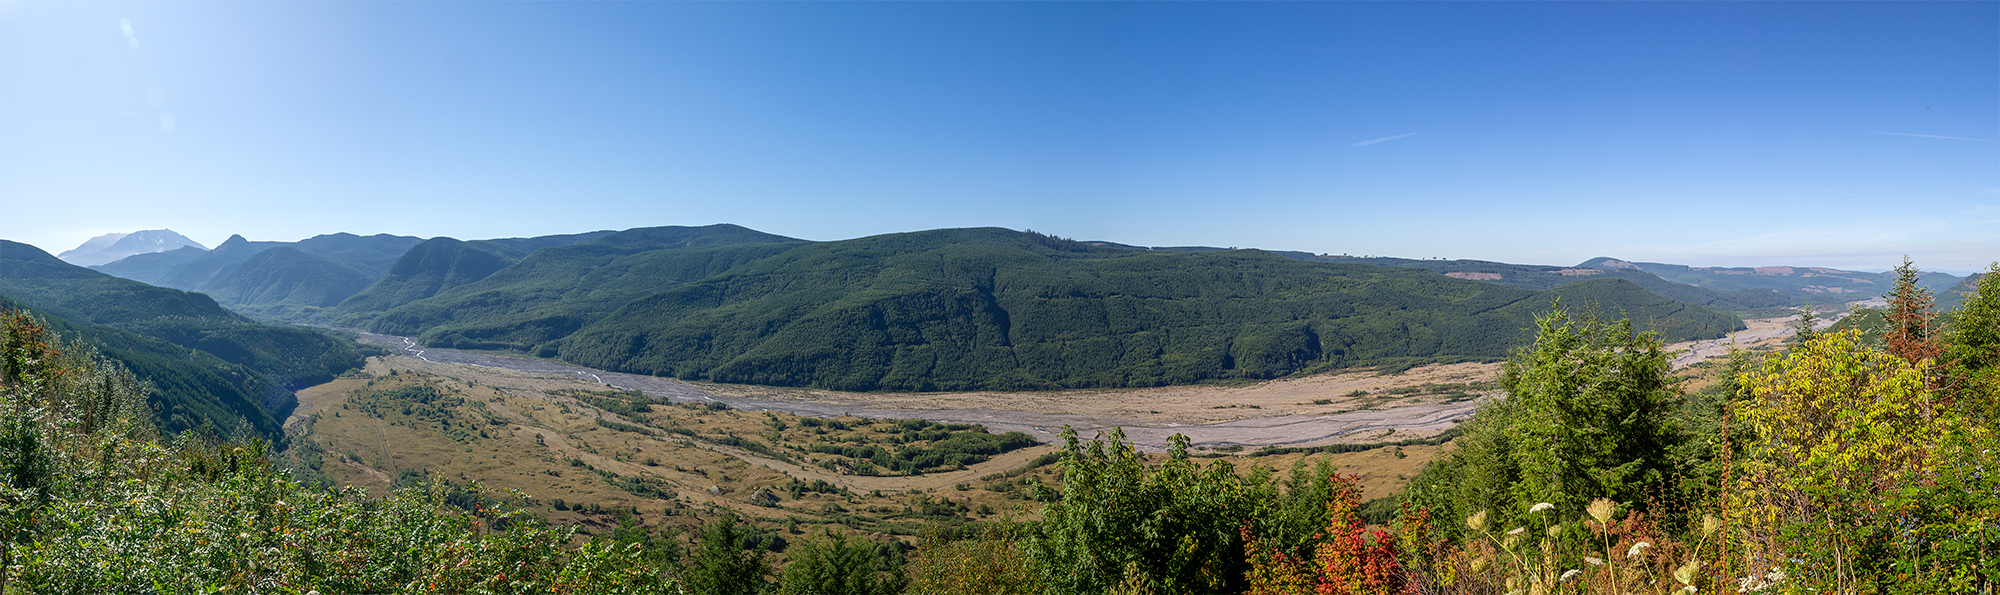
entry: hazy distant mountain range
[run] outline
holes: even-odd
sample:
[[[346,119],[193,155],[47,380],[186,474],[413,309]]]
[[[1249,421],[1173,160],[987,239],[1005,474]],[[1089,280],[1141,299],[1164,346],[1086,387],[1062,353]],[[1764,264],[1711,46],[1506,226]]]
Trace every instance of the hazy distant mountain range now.
[[[825,242],[798,241],[729,224],[487,240],[330,234],[295,242],[253,242],[236,235],[211,251],[193,247],[134,255],[93,268],[132,280],[206,294],[222,306],[268,320],[330,324],[416,337],[427,345],[516,351],[614,370],[705,380],[866,390],[1013,389],[1140,386],[1276,376],[1358,365],[1497,359],[1525,339],[1534,314],[1556,301],[1627,318],[1671,341],[1719,336],[1741,325],[1736,313],[1879,296],[1891,280],[1882,274],[1799,267],[1710,269],[1599,258],[1571,267],[1487,262],[1370,258],[1198,247],[1150,248],[1103,242],[1082,242],[1002,229],[946,229]],[[1928,273],[1923,280],[1943,290],[1959,278]]]
[[[226,307],[252,315],[276,319],[296,319],[316,308],[330,307],[364,289],[384,274],[409,248],[423,241],[419,238],[382,234],[367,236],[340,233],[317,236],[296,242],[253,242],[235,234],[210,252],[191,247],[167,252],[140,254],[92,268],[109,274],[159,286],[205,293]]]
[[[1815,303],[1840,303],[1880,296],[1889,291],[1896,279],[1895,272],[1872,273],[1817,267],[1771,266],[1759,267],[1692,267],[1684,265],[1626,261],[1600,256],[1580,264],[1578,268],[1615,271],[1642,271],[1656,275],[1668,281],[1721,291],[1770,290]],[[1934,272],[1920,274],[1919,283],[1935,293],[1950,287],[1962,279],[1954,275]]]
[[[176,250],[185,247],[205,252],[205,247],[171,230],[162,229],[133,232],[105,234],[87,241],[77,248],[62,253],[57,257],[66,262],[80,266],[92,266],[108,263],[136,255]]]

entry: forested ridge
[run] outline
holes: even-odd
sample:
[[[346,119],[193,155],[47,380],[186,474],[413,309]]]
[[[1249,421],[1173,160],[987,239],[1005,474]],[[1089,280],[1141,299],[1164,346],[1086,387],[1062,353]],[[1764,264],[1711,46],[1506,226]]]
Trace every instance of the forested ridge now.
[[[471,242],[441,241],[411,252],[381,281],[330,312],[336,319],[443,347],[514,350],[614,370],[716,381],[865,390],[940,390],[1147,386],[1275,377],[1347,366],[1497,359],[1517,340],[1532,312],[1557,300],[1624,314],[1674,339],[1719,336],[1741,324],[1729,313],[1661,297],[1625,281],[1601,279],[1535,292],[1406,269],[1300,261],[1254,250],[1211,252],[1139,251],[994,228],[936,230],[827,242],[803,242],[728,225],[631,229],[536,251],[475,281],[463,281],[496,264]]]
[[[1561,297],[1578,306],[1623,311],[1675,337],[1717,337],[1740,324],[1734,316],[1661,298],[1620,280],[1577,284],[1549,292],[1533,292],[1406,269],[1304,262],[1259,251],[1176,253],[1107,249],[1009,230],[967,229],[892,235],[801,246],[717,276],[635,301],[557,343],[553,353],[569,361],[618,370],[718,381],[847,389],[944,390],[1148,386],[1225,379],[1256,379],[1356,365],[1499,358],[1532,313]]]
[[[153,383],[150,406],[158,413],[160,427],[174,433],[204,427],[227,433],[241,429],[272,440],[281,437],[280,424],[296,404],[291,390],[324,382],[361,364],[367,350],[352,342],[309,329],[261,324],[224,309],[206,295],[138,283],[65,263],[32,246],[0,240],[0,302],[16,309],[36,311],[52,325],[87,341],[98,351]]]

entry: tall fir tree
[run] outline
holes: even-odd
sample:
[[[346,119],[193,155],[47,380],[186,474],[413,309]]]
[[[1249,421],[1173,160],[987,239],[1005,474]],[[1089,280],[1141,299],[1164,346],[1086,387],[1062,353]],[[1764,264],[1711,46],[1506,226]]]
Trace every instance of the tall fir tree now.
[[[1936,357],[1941,351],[1932,328],[1934,299],[1929,290],[1918,285],[1919,271],[1906,255],[1896,270],[1897,279],[1890,293],[1884,296],[1888,301],[1887,321],[1888,325],[1883,337],[1888,351],[1912,364]]]

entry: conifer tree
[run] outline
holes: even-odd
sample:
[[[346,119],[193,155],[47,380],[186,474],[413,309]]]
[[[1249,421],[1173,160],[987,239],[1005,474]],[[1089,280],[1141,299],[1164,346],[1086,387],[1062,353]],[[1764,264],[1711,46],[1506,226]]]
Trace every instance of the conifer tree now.
[[[1539,335],[1531,346],[1519,350],[1503,367],[1501,382],[1519,409],[1512,435],[1521,479],[1515,488],[1517,503],[1548,502],[1578,510],[1593,497],[1609,497],[1628,504],[1642,499],[1641,488],[1664,481],[1673,439],[1671,416],[1679,404],[1679,395],[1670,372],[1670,361],[1656,334],[1632,332],[1629,320],[1606,323],[1592,315],[1578,322],[1559,310],[1538,318]]]
[[[1883,297],[1888,299],[1887,326],[1883,338],[1889,352],[1913,364],[1936,357],[1941,352],[1931,327],[1934,299],[1929,290],[1918,285],[1919,272],[1910,259],[1906,256],[1896,269],[1897,279],[1891,292]]]
[[[793,558],[785,567],[779,579],[779,592],[784,595],[887,595],[895,591],[892,577],[878,576],[881,564],[868,542],[851,542],[844,533],[827,531],[786,551]]]
[[[685,582],[690,592],[717,595],[743,595],[757,593],[764,587],[764,576],[769,572],[761,550],[745,550],[743,544],[747,533],[740,528],[734,514],[727,513],[708,526],[685,572]]]

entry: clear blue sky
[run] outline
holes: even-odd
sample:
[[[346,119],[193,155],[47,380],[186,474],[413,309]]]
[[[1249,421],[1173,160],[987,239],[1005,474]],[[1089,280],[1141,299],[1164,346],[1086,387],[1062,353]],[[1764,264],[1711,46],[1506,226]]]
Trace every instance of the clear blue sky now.
[[[939,227],[998,226],[1144,245],[1207,245],[1568,265],[1596,255],[1703,265],[1805,265],[1884,269],[1907,253],[1928,269],[1975,270],[2000,255],[2000,2],[1257,3],[43,2],[0,0],[0,236],[61,252],[99,233],[168,227],[211,246],[235,232],[259,240],[292,240],[332,231],[482,238],[723,222],[823,241]]]

